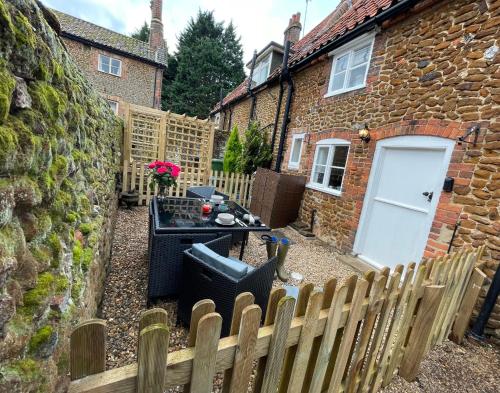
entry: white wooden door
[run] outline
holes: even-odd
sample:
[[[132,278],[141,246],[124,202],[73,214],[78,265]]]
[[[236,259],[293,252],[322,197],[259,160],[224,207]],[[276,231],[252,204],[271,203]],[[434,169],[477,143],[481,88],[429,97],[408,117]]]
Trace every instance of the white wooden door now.
[[[422,257],[441,192],[454,145],[454,141],[444,138],[421,136],[402,136],[379,141],[377,146],[353,251],[361,258],[377,267],[387,266],[392,268],[400,263],[419,262]]]

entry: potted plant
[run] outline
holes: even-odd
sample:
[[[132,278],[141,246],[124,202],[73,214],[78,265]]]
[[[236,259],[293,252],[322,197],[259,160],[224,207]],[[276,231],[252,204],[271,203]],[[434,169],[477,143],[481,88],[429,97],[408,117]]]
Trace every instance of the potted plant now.
[[[160,201],[165,199],[168,189],[169,188],[177,185],[177,179],[180,174],[181,170],[179,166],[167,161],[166,162],[160,161],[154,161],[147,165],[150,170],[149,177],[150,177],[150,181],[149,185],[151,190],[155,190],[155,185],[157,184],[159,189],[158,198]]]

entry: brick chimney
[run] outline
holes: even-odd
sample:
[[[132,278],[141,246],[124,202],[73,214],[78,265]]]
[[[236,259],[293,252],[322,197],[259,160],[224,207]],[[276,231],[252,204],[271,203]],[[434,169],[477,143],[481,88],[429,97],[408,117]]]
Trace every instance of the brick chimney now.
[[[149,45],[151,49],[155,51],[159,49],[163,49],[166,47],[163,35],[162,10],[162,0],[151,0],[150,4],[151,8],[152,16],[150,28]]]
[[[285,45],[288,40],[292,42],[292,44],[294,44],[300,40],[300,35],[302,28],[302,26],[300,22],[300,16],[301,16],[300,12],[297,13],[292,15],[292,16],[289,21],[289,25],[288,26],[284,32],[284,41]]]

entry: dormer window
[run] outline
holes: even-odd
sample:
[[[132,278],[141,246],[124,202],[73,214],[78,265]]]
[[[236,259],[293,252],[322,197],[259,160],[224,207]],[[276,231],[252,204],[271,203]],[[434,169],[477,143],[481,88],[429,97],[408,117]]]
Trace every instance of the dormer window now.
[[[255,85],[259,85],[265,82],[267,79],[270,73],[271,63],[271,54],[270,54],[256,64],[254,69],[253,74],[252,80]]]

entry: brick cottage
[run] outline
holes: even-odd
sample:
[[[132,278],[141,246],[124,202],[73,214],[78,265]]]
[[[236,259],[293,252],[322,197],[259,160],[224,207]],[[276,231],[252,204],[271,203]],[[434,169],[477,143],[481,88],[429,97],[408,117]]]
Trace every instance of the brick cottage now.
[[[153,108],[160,109],[163,72],[166,66],[167,56],[166,42],[163,37],[163,26],[161,17],[162,9],[162,0],[152,0],[151,4],[152,20],[151,18],[149,43],[118,33],[53,9],[59,20],[61,27],[61,36],[69,52],[81,70],[96,89],[100,93],[106,98],[115,113],[122,114],[121,108],[123,103],[130,103]]]
[[[264,81],[245,81],[225,98],[214,110],[222,129],[227,131],[236,124],[243,132],[252,118],[274,134],[274,160],[282,172],[306,176],[307,184],[299,214],[299,221],[309,224],[314,213],[313,233],[345,253],[352,253],[375,266],[391,266],[445,253],[451,247],[486,245],[484,272],[491,278],[500,263],[500,226],[499,211],[500,189],[500,54],[500,0],[399,0],[343,0],[335,10],[301,40],[292,34],[292,43],[287,66],[271,67]],[[500,330],[500,307],[498,303],[488,328]],[[289,28],[300,30],[300,15],[292,18],[285,33],[290,40]],[[289,100],[288,120],[282,120]]]

